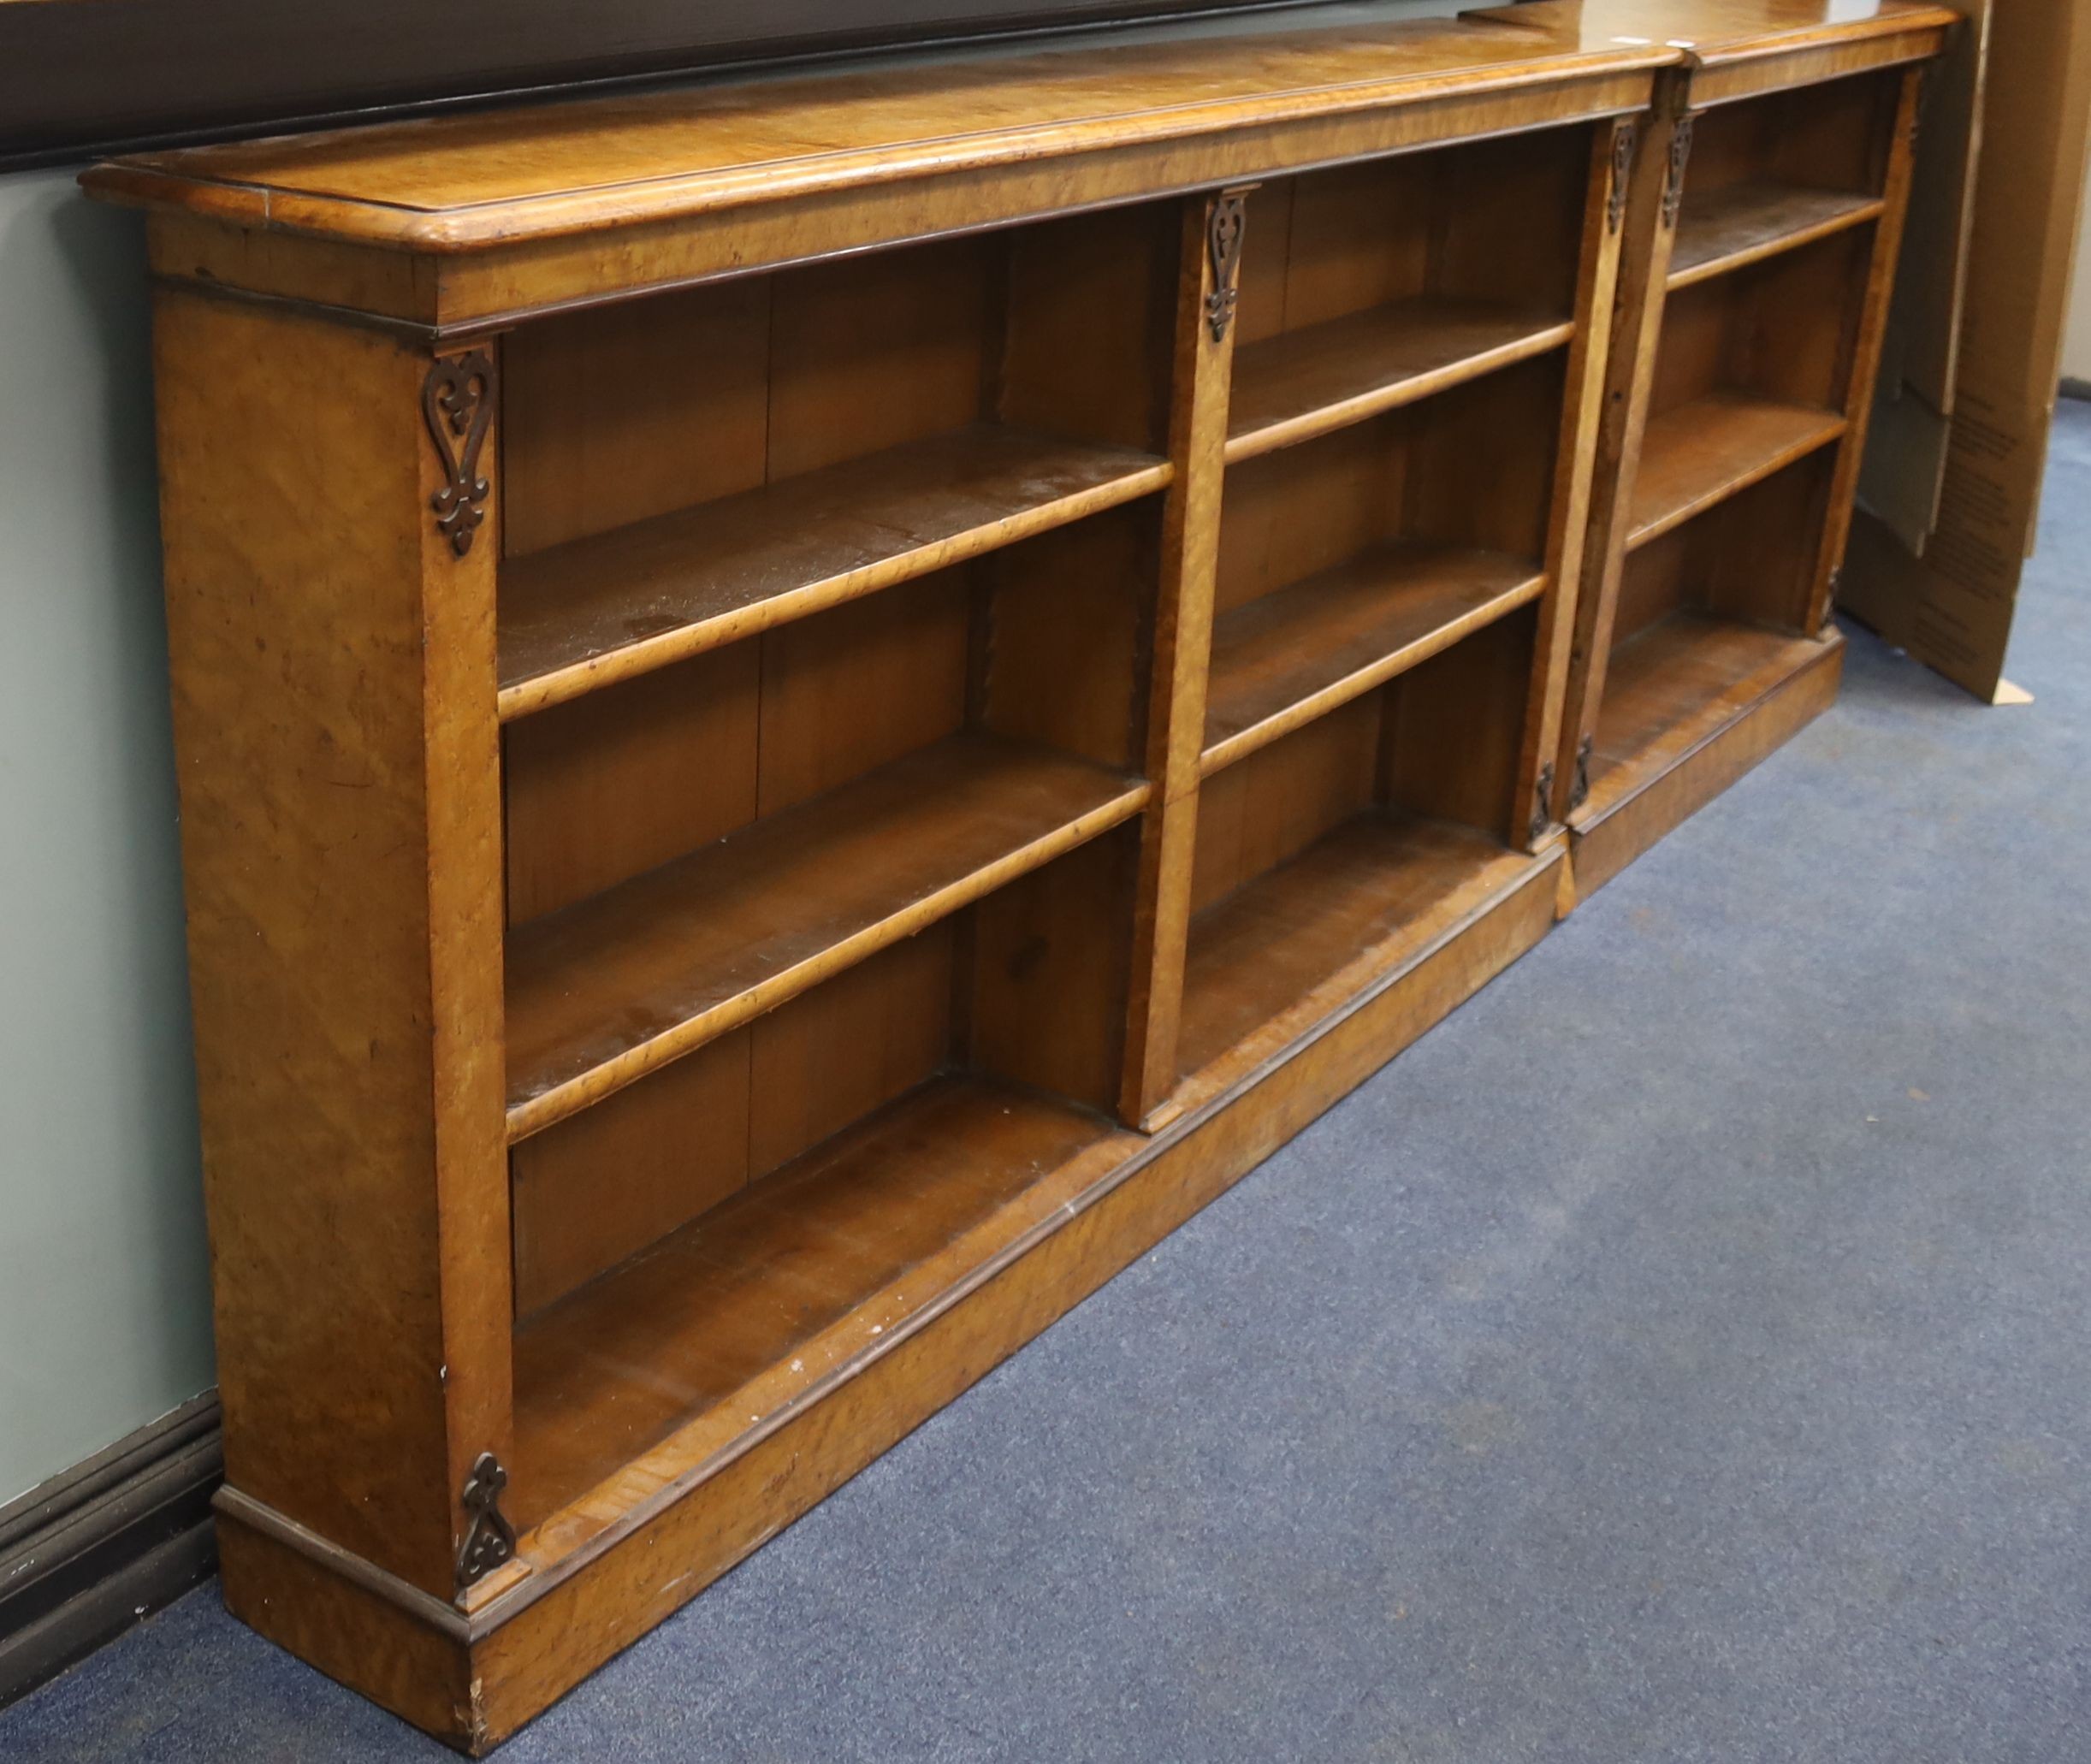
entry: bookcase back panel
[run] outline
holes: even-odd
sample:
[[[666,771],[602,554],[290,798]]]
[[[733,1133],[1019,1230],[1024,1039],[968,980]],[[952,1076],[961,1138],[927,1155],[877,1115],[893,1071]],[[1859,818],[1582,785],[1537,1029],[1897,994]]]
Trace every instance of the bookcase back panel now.
[[[1531,681],[1537,610],[1529,606],[1460,640],[1419,665],[1213,774],[1200,787],[1191,909],[1200,914],[1357,816],[1383,812],[1458,823],[1505,847],[1523,837],[1514,788]]]
[[[1138,861],[1137,828],[1128,825],[1015,880],[963,912],[839,973],[814,989],[520,1143],[512,1151],[517,1311],[524,1317],[628,1259],[940,1073],[974,1074],[1060,1096],[1102,1114],[1115,1099],[1122,1052],[1128,966],[1127,926]]]
[[[1282,864],[1349,819],[1371,810],[1377,801],[1383,694],[1373,691],[1330,713],[1205,780],[1200,792],[1191,911],[1200,913],[1247,883]]]
[[[1128,823],[987,896],[957,922],[967,968],[961,974],[959,1057],[968,1069],[1008,1080],[1105,1115],[1117,1102],[1124,1046],[1130,931],[1139,858],[1139,827]]]
[[[1827,506],[1835,456],[1825,451],[1798,461],[1630,553],[1620,580],[1614,648],[1626,644],[1673,614],[1702,614],[1798,633],[1804,618],[1816,559],[1810,540],[1820,530]]]
[[[503,339],[501,545],[506,556],[518,556],[743,490],[762,482],[770,423],[768,382],[774,278],[754,277],[546,318]]]
[[[1149,628],[1157,568],[1159,506],[1149,498],[976,560],[867,596],[510,724],[505,734],[508,922],[518,925],[583,899],[970,727],[1057,749],[1125,771],[1137,771],[1143,746]]]
[[[590,1109],[523,1142],[511,1151],[515,1307],[524,1317],[740,1191],[749,1179],[750,1032],[735,1031]]]
[[[1712,106],[1697,115],[1685,188],[1687,206],[1716,192],[1768,185],[1879,195],[1884,184],[1887,163],[1886,132],[1893,114],[1899,74],[1877,73],[1767,94],[1749,102]]]
[[[1147,500],[1083,520],[982,559],[974,566],[975,601],[971,704],[980,724],[999,735],[1035,741],[1125,772],[1141,770],[1146,720],[1153,606],[1159,577],[1162,511],[1158,499]]]
[[[1174,204],[1146,204],[997,233],[856,256],[554,317],[522,328],[503,343],[504,550],[512,558],[988,421],[1071,439],[1159,451],[1165,447],[1173,305],[1181,229]]]
[[[1523,840],[1531,808],[1513,799],[1531,683],[1537,609],[1529,607],[1462,640],[1389,684],[1384,690],[1380,797],[1388,807],[1404,813],[1462,824],[1508,846]]]
[[[1821,534],[1827,517],[1838,460],[1834,450],[1827,450],[1798,461],[1748,489],[1713,513],[1691,537],[1694,545],[1693,575],[1704,584],[1705,604],[1715,615],[1740,622],[1797,632],[1803,630],[1817,563],[1809,542]]]
[[[506,913],[509,924],[522,924],[728,835],[758,813],[762,654],[758,644],[731,646],[507,726],[503,734]]]
[[[971,582],[962,568],[870,596],[509,725],[506,736],[508,917],[517,925],[598,892],[955,732],[966,723]]]
[[[1530,307],[1567,314],[1572,306],[1581,233],[1587,132],[1579,129],[1488,140],[1347,165],[1271,181],[1250,197],[1240,287],[1240,340],[1244,345],[1382,307],[1424,300]]]
[[[984,415],[991,394],[995,320],[990,307],[998,283],[998,240],[986,238],[952,241],[809,266],[775,276],[770,342],[771,400],[764,481],[773,482],[962,426]]]
[[[1215,605],[1222,612],[1294,584],[1378,545],[1405,542],[1484,549],[1531,560],[1536,570],[1544,552],[1565,366],[1556,354],[1494,372],[1379,417],[1230,467],[1223,505]]]
[[[775,814],[960,730],[966,721],[971,572],[963,569],[935,575],[762,634],[757,814]]]
[[[1566,358],[1556,353],[1500,370],[1414,406],[1409,415],[1418,436],[1403,512],[1404,535],[1435,544],[1488,549],[1538,562],[1543,558],[1555,477],[1558,426],[1566,378]]]
[[[1222,511],[1214,606],[1220,613],[1272,593],[1344,561],[1398,531],[1411,456],[1411,430],[1399,413],[1247,462],[1228,472]]]
[[[1011,425],[1082,441],[1112,443],[1158,453],[1167,452],[1173,336],[1182,232],[1181,209],[1168,203],[1136,205],[1022,228],[1007,235],[997,416]]]
[[[958,926],[947,922],[850,968],[823,986],[517,1145],[512,1152],[517,1311],[524,1317],[683,1226],[846,1126],[952,1063],[959,956]]]
[[[1872,238],[1870,228],[1835,234],[1747,268],[1673,292],[1666,303],[1651,401],[1651,413],[1661,414],[1713,394],[1735,394],[1830,411],[1841,410],[1850,377]]]

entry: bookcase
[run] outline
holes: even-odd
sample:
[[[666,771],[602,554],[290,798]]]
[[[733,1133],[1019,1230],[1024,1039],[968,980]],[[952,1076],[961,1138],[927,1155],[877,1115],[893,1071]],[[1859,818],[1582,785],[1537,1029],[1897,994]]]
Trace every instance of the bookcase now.
[[[1685,53],[1541,4],[1502,19],[1401,23],[1359,9],[752,79],[116,161],[88,187],[149,208],[169,611],[228,1474],[218,1503],[226,1598],[245,1621],[434,1734],[483,1752],[849,1477],[1212,1197],[1545,934],[1573,893],[1569,828],[1602,855],[1601,812],[1704,705],[1777,660],[1821,672],[1822,600],[1896,204],[1875,83],[1833,115],[1797,88],[1738,102],[1672,220],[1644,142],[1701,105]],[[1837,53],[1895,70],[1934,50],[1950,14],[1884,3],[1892,27],[1827,30]],[[1561,769],[1594,739],[1589,798]]]
[[[1602,441],[1555,805],[1572,828],[1575,888],[1586,895],[1827,706],[1834,697],[1843,646],[1830,611],[1848,530],[1909,192],[1923,58],[1904,53],[1926,21],[1886,9],[1853,8],[1846,17],[1804,6],[1691,9],[1688,19],[1658,0],[1539,0],[1494,15],[1602,42],[1660,31],[1685,58],[1662,79],[1632,208],[1639,249],[1615,306],[1608,428]]]

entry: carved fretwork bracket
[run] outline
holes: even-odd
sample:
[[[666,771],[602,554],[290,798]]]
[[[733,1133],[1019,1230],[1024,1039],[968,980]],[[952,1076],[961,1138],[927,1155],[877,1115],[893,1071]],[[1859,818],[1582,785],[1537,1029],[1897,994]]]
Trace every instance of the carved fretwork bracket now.
[[[1594,750],[1594,736],[1586,733],[1579,743],[1567,806],[1571,812],[1580,807],[1588,798],[1590,788],[1590,769]]]
[[[1826,630],[1833,625],[1835,606],[1841,584],[1842,565],[1831,570],[1827,578],[1821,623],[1821,628]]]
[[[1541,767],[1536,781],[1534,805],[1528,829],[1530,839],[1535,843],[1542,838],[1552,824],[1551,802],[1555,776],[1555,767],[1549,761]]]
[[[1678,117],[1670,140],[1667,169],[1662,202],[1662,219],[1665,228],[1675,228],[1680,214],[1685,175],[1691,151],[1694,124],[1693,113],[1687,112]]]
[[[514,1557],[518,1537],[512,1525],[499,1508],[499,1500],[508,1482],[507,1474],[492,1453],[480,1455],[465,1484],[460,1500],[471,1519],[457,1561],[456,1581],[460,1591],[471,1586],[487,1574]]]
[[[459,558],[466,554],[483,518],[490,482],[477,475],[479,455],[491,422],[495,398],[495,369],[492,353],[483,349],[434,361],[424,382],[423,402],[425,422],[444,469],[446,482],[430,499],[439,528]]]
[[[1617,234],[1622,224],[1639,136],[1638,125],[1628,118],[1616,124],[1613,140],[1611,180],[1607,210],[1608,232]]]
[[[1246,227],[1246,191],[1223,191],[1213,198],[1207,216],[1206,236],[1211,286],[1205,301],[1205,318],[1214,343],[1224,340],[1238,301],[1237,275]]]

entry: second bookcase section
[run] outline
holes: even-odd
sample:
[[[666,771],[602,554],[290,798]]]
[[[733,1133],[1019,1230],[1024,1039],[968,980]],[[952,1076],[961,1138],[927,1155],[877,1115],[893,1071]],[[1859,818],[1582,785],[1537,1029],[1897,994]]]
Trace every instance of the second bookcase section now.
[[[1626,544],[1637,548],[1792,461],[1837,443],[1847,427],[1844,412],[1872,235],[1862,229],[1837,234],[1722,275],[1681,287],[1665,304],[1650,413],[1630,511]]]
[[[1813,538],[1821,530],[1830,489],[1833,456],[1817,452],[1771,475],[1631,552],[1622,576],[1604,695],[1589,761],[1589,796],[1573,820],[1579,830],[1593,827],[1637,790],[1646,787],[1798,674],[1835,661],[1834,650],[1801,629],[1817,561]],[[1599,854],[1585,867],[1600,880]]]

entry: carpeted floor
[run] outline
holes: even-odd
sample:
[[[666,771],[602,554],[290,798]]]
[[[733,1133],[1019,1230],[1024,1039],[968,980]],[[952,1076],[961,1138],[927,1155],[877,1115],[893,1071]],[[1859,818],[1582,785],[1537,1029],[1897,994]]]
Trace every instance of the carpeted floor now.
[[[1857,632],[1841,705],[1589,903],[1540,949],[1158,1250],[511,1743],[505,1764],[571,1759],[1199,1761],[1791,1761],[2061,1764],[2091,1757],[2091,406],[2068,405],[2057,429],[2045,544],[2027,585],[2011,672],[2037,704],[1988,711]],[[0,1757],[14,1761],[360,1761],[446,1755],[232,1623],[208,1587],[0,1717]]]

